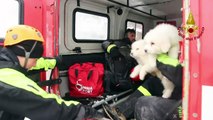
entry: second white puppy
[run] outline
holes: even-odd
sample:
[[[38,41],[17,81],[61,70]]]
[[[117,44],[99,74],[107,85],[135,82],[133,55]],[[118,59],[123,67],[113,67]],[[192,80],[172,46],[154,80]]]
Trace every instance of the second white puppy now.
[[[144,39],[146,42],[145,51],[148,53],[157,55],[163,53],[168,53],[168,55],[169,57],[177,59],[178,58],[179,50],[179,42],[182,38],[178,35],[178,31],[176,27],[172,25],[168,24],[158,24],[153,30],[152,28],[149,32],[148,31],[144,37]]]
[[[165,98],[169,98],[171,95],[175,87],[173,83],[164,76],[161,73],[157,68],[156,65],[156,56],[153,56],[155,55],[145,53],[144,49],[145,43],[145,41],[143,40],[138,40],[133,43],[132,43],[131,47],[131,51],[130,56],[131,56],[136,59],[136,60],[138,63],[138,65],[134,67],[134,69],[132,73],[130,75],[131,78],[134,78],[139,75],[140,80],[143,80],[146,74],[149,73],[150,73],[157,76],[161,81],[163,85],[164,89],[162,97]]]

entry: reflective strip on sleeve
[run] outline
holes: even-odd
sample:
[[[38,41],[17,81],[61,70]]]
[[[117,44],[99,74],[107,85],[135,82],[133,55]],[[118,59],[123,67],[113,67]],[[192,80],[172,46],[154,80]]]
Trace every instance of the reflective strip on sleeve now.
[[[158,54],[157,60],[162,63],[165,64],[170,65],[175,67],[180,64],[179,63],[178,59],[176,59],[172,58],[165,54],[160,54],[159,56]]]
[[[110,50],[117,45],[113,44],[112,44],[108,46],[107,49],[107,53],[110,53]]]
[[[145,88],[142,86],[141,86],[137,88],[144,96],[152,96],[150,92]]]

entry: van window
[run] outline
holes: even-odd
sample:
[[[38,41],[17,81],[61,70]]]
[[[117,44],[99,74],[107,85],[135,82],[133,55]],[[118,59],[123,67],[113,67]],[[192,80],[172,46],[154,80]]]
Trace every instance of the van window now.
[[[143,29],[143,23],[135,21],[129,20],[127,20],[126,23],[126,29],[130,28],[131,29],[135,29],[136,33],[136,38],[135,39],[137,40],[142,39],[143,35],[143,31],[144,27]]]
[[[1,15],[0,24],[0,43],[4,41],[3,40],[5,36],[6,30],[10,27],[14,25],[16,25],[20,23],[20,5],[19,0],[0,0],[0,17]]]
[[[83,42],[81,41],[88,42],[94,42],[101,41],[101,42],[108,39],[109,31],[109,17],[105,14],[98,13],[86,10],[80,9],[76,9],[74,15],[75,15],[74,18],[74,40],[77,42]]]

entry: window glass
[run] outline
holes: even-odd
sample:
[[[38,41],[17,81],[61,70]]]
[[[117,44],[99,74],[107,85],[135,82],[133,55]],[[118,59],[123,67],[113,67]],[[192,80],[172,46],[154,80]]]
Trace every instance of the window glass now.
[[[129,21],[127,23],[127,30],[128,28],[131,29],[135,29],[135,23],[130,21]]]
[[[16,0],[0,0],[0,17],[1,15],[0,22],[0,38],[2,41],[5,36],[6,30],[10,27],[14,25],[20,24],[19,23],[19,2]]]
[[[107,40],[108,36],[108,26],[109,22],[108,17],[98,15],[89,13],[81,12],[82,11],[77,11],[75,14],[75,35],[74,35],[76,40],[78,41],[85,40],[90,41],[94,41]]]
[[[136,23],[136,40],[142,39],[143,29],[143,25],[138,23]]]
[[[143,23],[138,22],[134,21],[127,20],[126,25],[126,29],[129,29],[127,28],[131,29],[135,29],[136,33],[136,40],[142,39],[143,31]]]

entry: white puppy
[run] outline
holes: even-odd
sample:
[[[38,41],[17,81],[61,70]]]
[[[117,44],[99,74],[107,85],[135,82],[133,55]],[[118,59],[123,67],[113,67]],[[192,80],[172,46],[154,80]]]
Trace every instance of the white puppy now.
[[[145,51],[149,53],[154,54],[168,53],[168,57],[169,56],[173,58],[178,58],[179,50],[179,42],[182,38],[178,35],[178,31],[176,27],[172,25],[168,24],[160,24],[155,27],[155,28],[150,30],[144,37],[144,39],[146,42]]]
[[[130,56],[131,56],[136,59],[136,60],[138,63],[138,65],[134,67],[134,69],[132,73],[130,75],[131,78],[135,78],[138,74],[139,75],[140,80],[143,80],[146,74],[149,73],[150,73],[157,76],[161,81],[164,87],[164,89],[162,97],[167,98],[169,98],[171,95],[174,89],[174,84],[170,81],[164,76],[161,73],[157,68],[156,65],[156,56],[152,54],[148,54],[144,52],[145,41],[143,40],[138,40],[133,43],[132,43],[131,47],[131,51]]]

